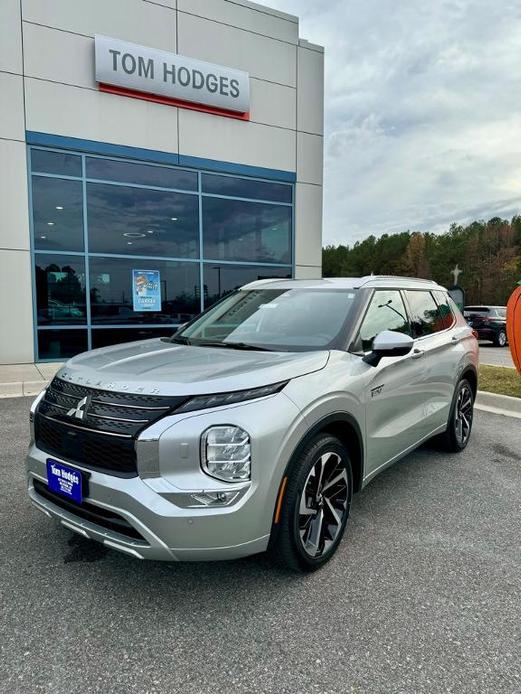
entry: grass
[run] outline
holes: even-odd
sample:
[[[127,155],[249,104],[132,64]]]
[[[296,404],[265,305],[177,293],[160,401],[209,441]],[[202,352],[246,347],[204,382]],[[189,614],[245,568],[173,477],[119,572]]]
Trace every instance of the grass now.
[[[484,391],[521,398],[521,376],[515,369],[504,367],[485,365],[480,365],[479,370],[479,381],[478,388]]]

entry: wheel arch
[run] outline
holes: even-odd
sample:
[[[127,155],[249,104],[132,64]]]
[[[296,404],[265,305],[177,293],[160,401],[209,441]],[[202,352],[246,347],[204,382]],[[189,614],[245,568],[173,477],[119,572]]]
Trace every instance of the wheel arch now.
[[[362,486],[364,465],[364,447],[361,429],[356,419],[349,412],[335,412],[319,420],[305,433],[292,453],[284,475],[285,477],[292,465],[309,442],[320,433],[326,433],[334,436],[339,439],[349,452],[352,467],[353,481],[353,492],[360,491]]]
[[[460,379],[464,379],[468,380],[470,384],[473,391],[474,399],[475,399],[477,393],[478,381],[478,373],[476,368],[472,365],[467,365],[464,369],[461,374]]]

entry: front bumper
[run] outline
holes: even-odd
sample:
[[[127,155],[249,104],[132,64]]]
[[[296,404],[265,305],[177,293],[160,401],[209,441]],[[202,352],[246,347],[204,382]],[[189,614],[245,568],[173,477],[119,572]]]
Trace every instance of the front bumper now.
[[[39,494],[35,489],[34,480],[47,484],[46,461],[49,456],[32,445],[27,458],[28,492],[32,503],[40,510],[74,532],[140,559],[169,560],[207,560],[232,559],[264,551],[267,547],[269,534],[233,544],[234,539],[242,539],[236,530],[236,524],[242,523],[236,516],[248,513],[246,496],[240,507],[220,508],[183,509],[159,495],[138,477],[127,479],[92,471],[63,461],[65,465],[71,466],[90,473],[88,503],[112,511],[124,519],[142,536],[142,540],[127,537],[98,523],[81,518]],[[225,542],[207,547],[208,541],[215,537],[216,526],[220,528],[218,534]]]
[[[71,463],[44,452],[31,442],[27,457],[28,492],[33,505],[66,527],[86,537],[136,557],[159,560],[210,560],[233,559],[265,551],[268,545],[276,497],[287,458],[280,453],[286,441],[288,424],[295,416],[296,406],[282,394],[269,397],[269,407],[262,406],[259,401],[215,411],[166,418],[143,433],[144,440],[137,440],[139,476],[128,478],[120,477]],[[246,429],[252,437],[252,480],[237,486],[211,479],[201,471],[199,460],[199,443],[202,430],[224,421],[234,423]],[[48,457],[88,473],[88,496],[84,499],[90,506],[114,513],[121,518],[139,534],[137,538],[128,536],[78,515],[70,505],[66,508],[39,493],[34,481],[47,485],[46,464]],[[187,507],[178,500],[194,491],[236,488],[239,492],[235,501],[227,506]]]

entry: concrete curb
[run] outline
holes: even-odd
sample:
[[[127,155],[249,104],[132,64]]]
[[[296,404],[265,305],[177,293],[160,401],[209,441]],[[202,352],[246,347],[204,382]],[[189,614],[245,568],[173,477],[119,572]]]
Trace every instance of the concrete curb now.
[[[0,383],[0,398],[6,398],[30,396],[36,396],[49,382],[49,380],[33,381],[20,381],[16,382]]]
[[[478,410],[515,418],[521,419],[521,398],[518,398],[504,395],[500,395],[483,391],[478,391],[475,406]]]

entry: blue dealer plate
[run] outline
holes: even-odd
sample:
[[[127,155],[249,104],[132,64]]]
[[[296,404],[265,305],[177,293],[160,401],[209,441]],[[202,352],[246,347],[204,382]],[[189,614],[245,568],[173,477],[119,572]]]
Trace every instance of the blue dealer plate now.
[[[51,491],[59,494],[77,503],[82,503],[83,496],[82,491],[82,473],[76,469],[67,466],[52,459],[47,459],[47,470],[48,486]]]

